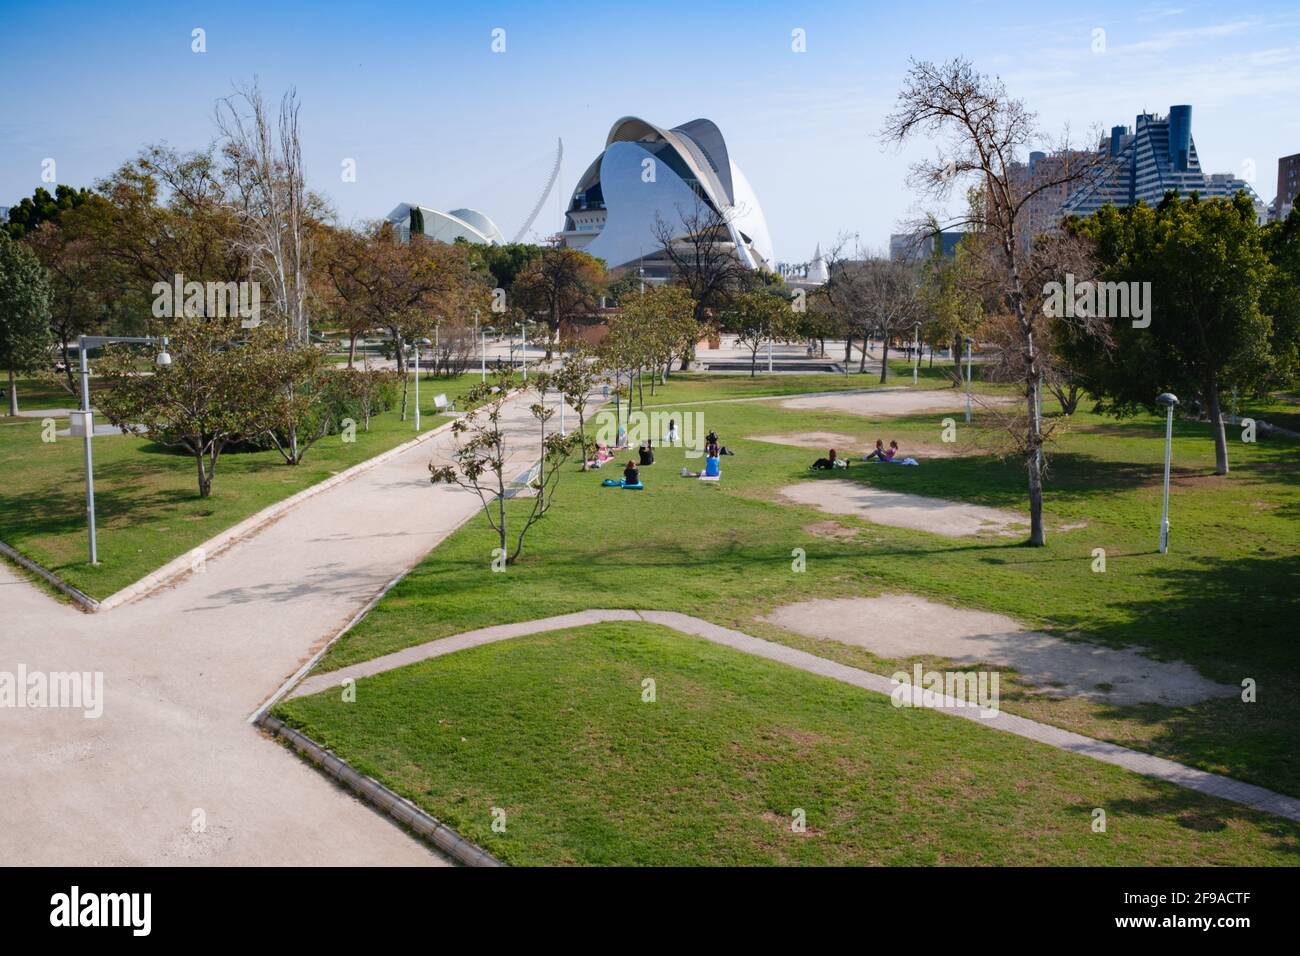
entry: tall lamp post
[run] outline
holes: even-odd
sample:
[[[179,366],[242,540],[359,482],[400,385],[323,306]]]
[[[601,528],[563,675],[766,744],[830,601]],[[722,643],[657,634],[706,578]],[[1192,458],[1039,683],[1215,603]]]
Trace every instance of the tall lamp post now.
[[[480,346],[481,370],[481,381],[486,382],[485,337],[480,340],[479,323],[480,310],[474,309],[475,334],[474,338],[476,346]]]
[[[914,323],[914,340],[913,349],[914,353],[913,370],[913,385],[918,385],[918,379],[919,359],[920,355],[919,348],[919,334],[920,322]]]
[[[415,368],[415,404],[414,425],[418,434],[420,428],[420,393],[419,389],[420,377],[420,346],[428,347],[431,343],[428,338],[420,338],[413,341]]]
[[[523,381],[527,383],[527,368],[526,351],[527,347],[526,326],[526,322],[520,321],[521,337],[520,362],[522,371]]]
[[[1169,493],[1171,462],[1172,428],[1174,410],[1180,403],[1174,394],[1167,392],[1156,397],[1156,403],[1166,406],[1167,412],[1162,513],[1159,542],[1159,553],[1166,553],[1168,549],[1169,527]]]
[[[89,385],[88,349],[109,344],[160,344],[160,349],[154,361],[159,368],[165,368],[171,365],[172,359],[167,350],[167,338],[118,336],[83,336],[79,337],[77,345],[79,355],[81,386],[81,410],[74,414],[69,424],[74,435],[79,427],[83,434],[90,565],[98,565],[96,516],[95,510],[92,441],[94,430],[93,415],[90,408]]]
[[[966,399],[965,422],[970,424],[972,413],[972,349],[973,341],[971,337],[965,337],[966,353]]]

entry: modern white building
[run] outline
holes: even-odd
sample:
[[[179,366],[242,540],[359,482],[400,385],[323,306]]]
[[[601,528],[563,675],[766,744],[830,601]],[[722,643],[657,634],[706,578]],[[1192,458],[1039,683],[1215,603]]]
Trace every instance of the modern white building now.
[[[413,204],[401,203],[385,218],[392,224],[401,241],[407,242],[412,234],[420,234],[438,242],[450,243],[460,238],[473,243],[492,245],[504,245],[505,240],[498,227],[488,216],[474,209],[462,208],[445,212]]]
[[[658,278],[666,269],[657,223],[681,228],[684,218],[694,217],[701,204],[716,212],[728,233],[725,240],[742,264],[751,269],[769,271],[775,266],[772,244],[763,213],[751,186],[730,155],[721,132],[712,121],[698,118],[668,130],[636,117],[624,117],[612,125],[603,152],[593,161],[577,183],[566,212],[561,239],[565,246],[581,249],[604,260],[610,270],[628,266],[643,268],[647,278]]]

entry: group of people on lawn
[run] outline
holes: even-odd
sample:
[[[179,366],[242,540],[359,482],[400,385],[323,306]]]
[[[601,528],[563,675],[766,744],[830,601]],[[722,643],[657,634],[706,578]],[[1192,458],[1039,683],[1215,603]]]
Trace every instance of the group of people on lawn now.
[[[640,484],[639,468],[655,464],[655,458],[652,441],[647,439],[638,446],[638,461],[629,460],[623,470],[623,485],[628,486]],[[721,445],[717,433],[711,430],[706,437],[706,468],[703,475],[709,477],[719,477],[720,471],[717,461],[721,455],[734,455],[734,452]],[[612,452],[605,442],[597,442],[595,456],[587,462],[589,468],[601,468],[614,458]],[[680,441],[675,420],[670,420],[665,442],[671,446]],[[682,474],[687,477],[701,477],[701,473],[692,473],[684,468]]]
[[[655,457],[652,443],[648,438],[638,446],[638,461],[629,460],[625,466],[623,484],[628,485],[640,485],[639,467],[654,465]],[[716,432],[710,431],[706,437],[706,468],[703,476],[717,477],[719,473],[717,461],[721,455],[735,455],[732,451],[720,445]],[[873,450],[861,458],[863,462],[875,461],[885,463],[898,461],[899,447],[897,440],[891,440],[886,448],[882,439],[877,439]],[[819,458],[810,466],[814,470],[825,470],[849,467],[849,460],[838,456],[837,451],[831,448],[826,457]],[[613,453],[605,443],[597,442],[595,457],[587,462],[589,468],[600,468],[614,459]],[[666,438],[669,445],[675,445],[678,439],[675,421],[670,421]],[[692,473],[684,467],[682,474],[687,477],[701,477],[700,473]]]
[[[877,439],[873,450],[861,458],[863,462],[875,461],[882,462],[894,462],[899,454],[899,446],[897,440],[891,440],[887,448],[881,439]],[[838,456],[836,450],[831,448],[827,457],[818,458],[810,467],[814,470],[825,470],[839,468],[848,468],[849,460]]]

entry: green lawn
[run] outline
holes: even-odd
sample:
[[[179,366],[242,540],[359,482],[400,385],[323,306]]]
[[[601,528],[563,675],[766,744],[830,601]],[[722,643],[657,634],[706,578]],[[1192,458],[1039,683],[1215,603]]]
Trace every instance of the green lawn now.
[[[817,451],[748,440],[742,436],[823,429],[853,435],[863,449],[876,437],[898,437],[905,449],[939,445],[941,412],[878,423],[853,415],[787,410],[772,402],[704,406],[705,420],[738,455],[723,460],[723,482],[715,486],[676,477],[681,465],[701,466],[678,451],[661,451],[658,463],[642,472],[647,490],[633,495],[598,487],[605,473],[565,475],[553,512],[531,533],[522,560],[503,575],[488,570],[494,541],[483,520],[475,520],[448,539],[333,648],[321,665],[326,670],[473,628],[596,607],[628,607],[678,610],[888,675],[903,661],[881,660],[861,648],[811,640],[757,619],[777,606],[806,599],[906,591],[951,604],[1009,614],[1030,626],[1111,645],[1139,644],[1155,656],[1185,660],[1214,680],[1234,685],[1252,677],[1260,688],[1257,704],[1226,698],[1187,707],[1127,707],[1036,697],[1003,688],[1007,710],[1299,796],[1300,661],[1294,632],[1300,594],[1300,442],[1279,439],[1231,446],[1232,474],[1212,476],[1213,452],[1206,425],[1179,421],[1175,429],[1171,553],[1156,554],[1164,422],[1146,415],[1123,423],[1079,412],[1062,432],[1050,458],[1047,500],[1049,547],[1029,550],[1010,538],[948,538],[836,516],[778,501],[777,489],[794,481],[819,480],[806,469]],[[858,467],[835,475],[899,490],[1022,510],[1025,496],[1022,464],[993,454],[998,440],[987,416],[978,413],[974,428],[958,424],[958,444],[969,456],[926,459],[920,468]],[[794,548],[807,551],[807,573],[790,570]],[[1107,551],[1107,571],[1092,573],[1093,548]]]
[[[96,437],[94,443],[97,526],[100,565],[92,568],[87,561],[83,444],[66,436],[45,444],[40,419],[0,417],[0,539],[95,598],[106,597],[265,507],[416,436],[412,419],[402,423],[397,409],[374,416],[369,433],[358,426],[355,442],[345,443],[339,434],[328,435],[311,448],[300,465],[289,467],[275,450],[251,452],[229,451],[220,458],[211,497],[198,498],[194,459],[143,439],[120,435]],[[421,381],[422,428],[426,431],[448,420],[433,411],[433,399],[439,392],[457,398],[478,380],[477,376]],[[58,419],[58,428],[66,429],[67,419]]]
[[[44,408],[69,408],[76,407],[77,398],[56,382],[43,378],[26,378],[18,377],[16,383],[20,411],[38,410]],[[6,378],[0,377],[0,390],[5,390],[7,396],[8,383]],[[7,398],[0,405],[0,412],[7,416],[8,408]],[[92,395],[95,389],[95,380],[92,378]]]
[[[647,624],[609,624],[511,640],[416,664],[358,681],[355,702],[343,703],[337,690],[280,704],[277,714],[511,864],[682,865],[822,864],[966,865],[1295,865],[1300,847],[1300,826],[958,719],[923,710],[895,709],[885,697]],[[1106,811],[1106,833],[1092,832],[1094,807]],[[654,679],[656,701],[643,703],[642,680]],[[493,832],[493,807],[505,810],[505,832]],[[805,812],[805,832],[791,829],[795,810]]]

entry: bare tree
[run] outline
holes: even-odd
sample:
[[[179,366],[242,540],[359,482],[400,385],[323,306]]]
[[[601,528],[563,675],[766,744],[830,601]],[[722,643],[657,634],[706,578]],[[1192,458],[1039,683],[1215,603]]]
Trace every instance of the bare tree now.
[[[218,102],[215,119],[220,136],[230,197],[242,228],[236,244],[247,254],[254,273],[269,284],[272,304],[285,325],[286,339],[299,344],[308,342],[309,328],[307,309],[310,262],[309,221],[315,200],[306,192],[299,127],[300,103],[293,87],[283,95],[274,131],[266,102],[255,80],[253,84]]]
[[[552,384],[544,373],[538,375],[536,386],[540,399],[529,408],[539,428],[539,440],[536,477],[532,483],[536,490],[531,509],[519,516],[518,530],[508,514],[506,469],[510,467],[511,454],[502,417],[515,385],[515,372],[508,368],[497,371],[490,381],[476,386],[467,393],[466,401],[475,407],[471,413],[456,420],[451,427],[459,443],[450,463],[442,466],[430,461],[431,483],[455,485],[474,492],[479,497],[487,521],[497,536],[498,546],[497,555],[505,565],[513,564],[521,553],[528,530],[549,511],[563,467],[577,444],[577,436],[565,437],[546,429],[555,409],[545,406],[545,397]]]
[[[695,321],[702,326],[709,318],[727,305],[735,291],[747,283],[748,271],[739,258],[731,235],[729,214],[720,211],[698,196],[692,206],[678,205],[676,221],[669,221],[656,214],[654,235],[661,252],[670,264],[677,280],[690,291]],[[686,368],[691,356],[689,348],[682,358],[682,369]]]
[[[1078,162],[1061,162],[1052,174],[1035,180],[1021,176],[1017,156],[1041,139],[1034,116],[1021,101],[1010,97],[1000,79],[977,72],[968,60],[957,58],[941,65],[913,60],[893,112],[887,119],[881,136],[901,145],[919,136],[938,138],[943,147],[936,159],[914,163],[910,181],[937,200],[946,200],[955,184],[970,186],[967,212],[946,227],[964,226],[987,237],[1001,298],[1014,321],[1018,339],[1019,382],[1024,388],[1026,415],[1024,446],[1030,501],[1030,546],[1045,545],[1041,457],[1043,438],[1038,413],[1042,375],[1036,338],[1045,319],[1031,307],[1025,272],[1025,238],[1029,219],[1028,204],[1044,190],[1058,190],[1091,174],[1103,160],[1101,152],[1081,154]],[[1059,155],[1072,155],[1067,143],[1060,144]]]

